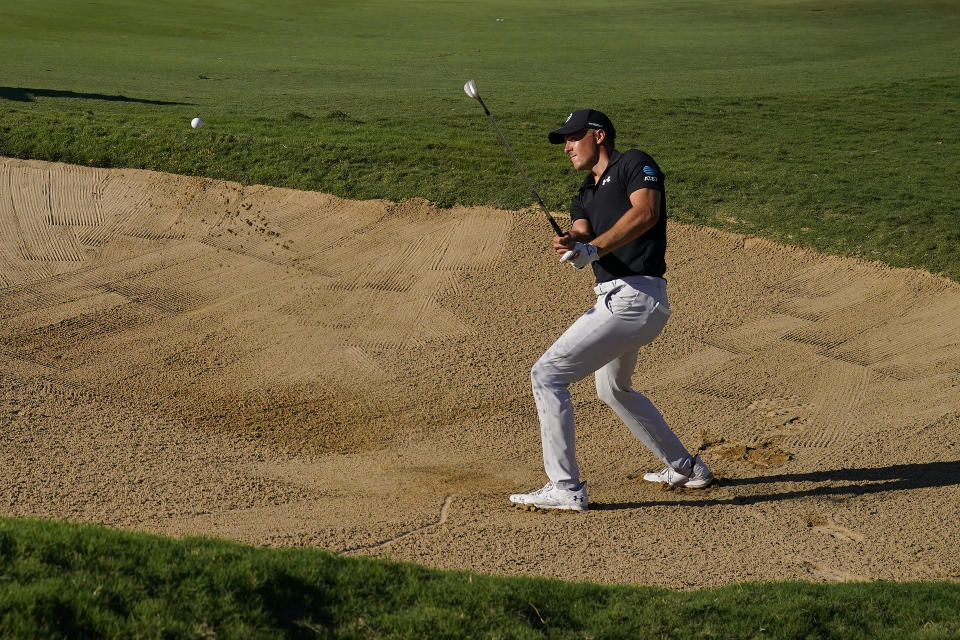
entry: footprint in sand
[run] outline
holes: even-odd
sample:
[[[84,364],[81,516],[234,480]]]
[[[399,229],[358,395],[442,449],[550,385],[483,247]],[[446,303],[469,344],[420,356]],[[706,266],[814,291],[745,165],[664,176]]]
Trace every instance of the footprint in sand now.
[[[761,398],[753,401],[745,408],[748,413],[757,417],[766,427],[774,429],[769,438],[781,438],[801,433],[806,428],[811,412],[815,409],[814,405],[802,402],[800,396],[780,396],[772,398]]]
[[[807,526],[816,531],[824,533],[836,539],[848,542],[857,543],[861,543],[865,541],[865,536],[861,534],[836,523],[830,516],[818,515],[807,516]]]
[[[869,581],[869,578],[858,574],[826,566],[811,560],[802,560],[802,565],[811,575],[828,582],[842,582]]]

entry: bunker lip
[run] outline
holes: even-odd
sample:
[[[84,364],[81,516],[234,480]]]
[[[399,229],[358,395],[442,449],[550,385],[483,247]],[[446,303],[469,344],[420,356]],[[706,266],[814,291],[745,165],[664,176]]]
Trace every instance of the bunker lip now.
[[[923,272],[825,256],[754,238],[669,223],[668,277],[673,317],[660,339],[642,352],[633,386],[651,396],[688,448],[700,452],[719,478],[709,490],[667,492],[642,481],[643,472],[661,468],[596,396],[590,379],[572,386],[578,421],[578,454],[591,490],[591,509],[573,518],[510,509],[506,496],[543,483],[537,422],[529,389],[529,367],[574,318],[593,303],[589,275],[558,265],[538,216],[466,206],[437,212],[426,200],[353,202],[321,194],[132,170],[105,170],[0,158],[0,424],[4,424],[0,513],[91,522],[172,535],[215,535],[270,547],[306,545],[459,569],[689,588],[752,580],[946,580],[960,575],[960,531],[945,518],[960,496],[960,346],[960,285]]]

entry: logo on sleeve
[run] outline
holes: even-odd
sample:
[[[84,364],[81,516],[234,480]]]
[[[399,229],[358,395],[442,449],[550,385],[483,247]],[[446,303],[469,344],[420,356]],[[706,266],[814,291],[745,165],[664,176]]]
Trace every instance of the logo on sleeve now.
[[[643,173],[647,175],[648,176],[655,176],[656,172],[653,168],[647,165],[645,165],[642,169]]]

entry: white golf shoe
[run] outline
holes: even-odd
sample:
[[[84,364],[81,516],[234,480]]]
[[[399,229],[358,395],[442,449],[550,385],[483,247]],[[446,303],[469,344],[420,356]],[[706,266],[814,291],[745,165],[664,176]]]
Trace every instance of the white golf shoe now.
[[[512,494],[509,498],[510,502],[518,506],[545,509],[581,511],[588,509],[588,498],[585,480],[575,489],[566,489],[554,486],[553,482],[549,482],[540,489],[528,493]]]
[[[644,474],[644,480],[655,483],[666,484],[676,487],[680,487],[696,489],[708,487],[714,481],[714,476],[707,466],[697,454],[693,459],[693,465],[689,475],[679,472],[668,466],[659,472],[652,472]]]

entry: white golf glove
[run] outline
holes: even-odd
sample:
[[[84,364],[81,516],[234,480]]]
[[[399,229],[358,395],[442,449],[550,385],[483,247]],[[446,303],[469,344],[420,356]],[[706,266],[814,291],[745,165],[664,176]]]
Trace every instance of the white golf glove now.
[[[595,245],[576,242],[574,248],[566,252],[560,259],[561,262],[568,262],[577,269],[582,269],[599,258],[598,253],[598,249]]]

